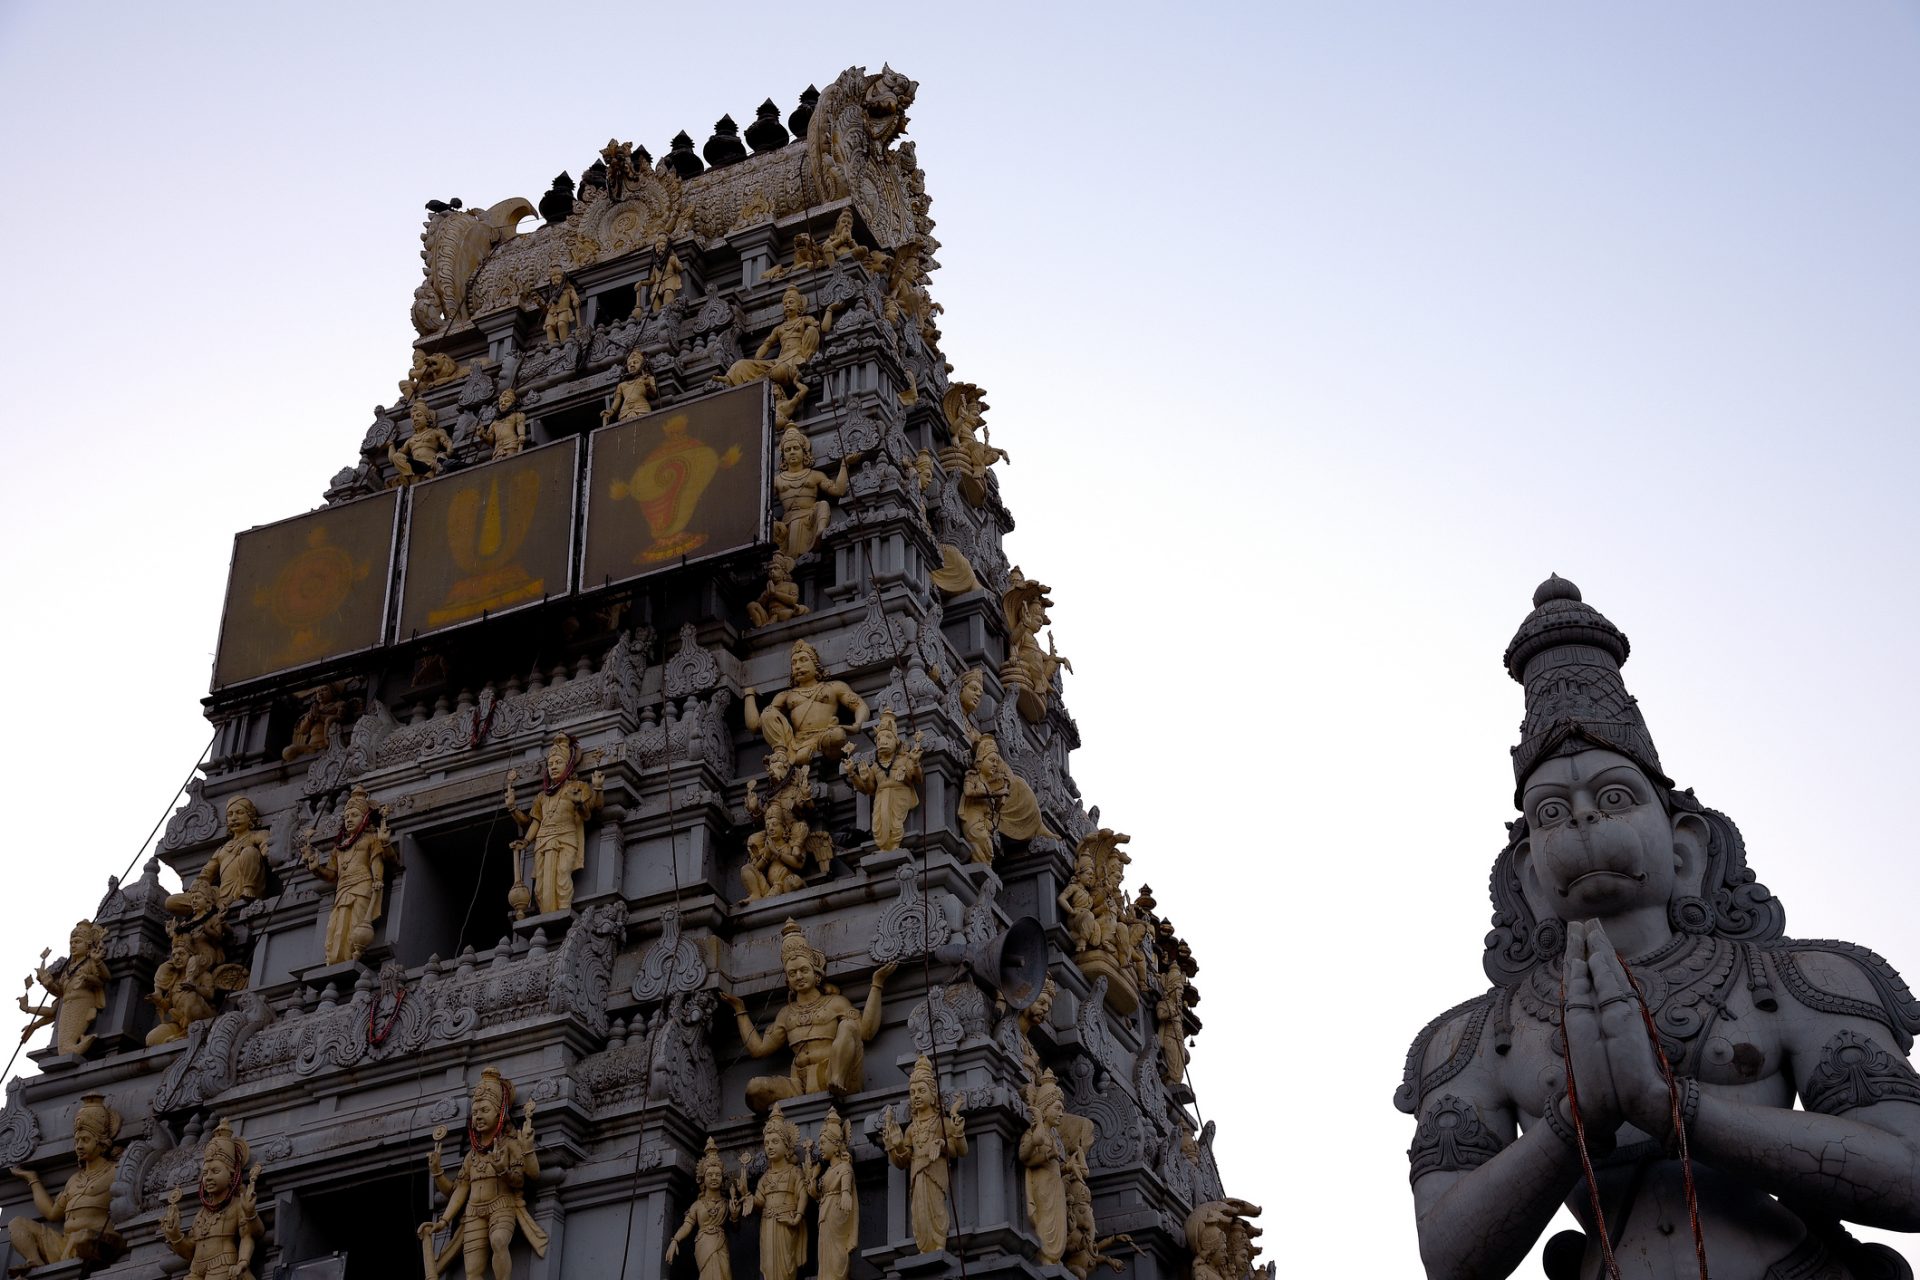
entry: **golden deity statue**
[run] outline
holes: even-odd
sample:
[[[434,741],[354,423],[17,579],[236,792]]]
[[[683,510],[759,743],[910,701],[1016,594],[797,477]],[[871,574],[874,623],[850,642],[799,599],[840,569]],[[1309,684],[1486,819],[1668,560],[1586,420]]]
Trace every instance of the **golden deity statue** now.
[[[72,1123],[74,1155],[79,1167],[57,1196],[50,1196],[37,1172],[17,1165],[9,1172],[26,1182],[42,1221],[18,1215],[6,1223],[13,1252],[28,1269],[77,1258],[100,1266],[111,1262],[125,1250],[124,1241],[108,1219],[118,1151],[113,1145],[122,1125],[119,1114],[107,1106],[103,1094],[85,1094],[75,1112]]]
[[[175,1253],[188,1261],[187,1280],[253,1280],[251,1261],[264,1227],[257,1208],[258,1163],[247,1168],[251,1157],[248,1143],[234,1136],[227,1121],[221,1119],[203,1150],[198,1188],[200,1205],[188,1230],[182,1232],[180,1221],[181,1188],[176,1186],[169,1195],[159,1226],[160,1236]],[[241,1170],[248,1169],[244,1183]]]
[[[946,1114],[940,1111],[937,1075],[929,1059],[923,1055],[917,1059],[909,1080],[908,1122],[904,1129],[895,1119],[891,1107],[881,1113],[881,1142],[894,1166],[909,1170],[909,1215],[919,1253],[931,1253],[946,1249],[950,1227],[948,1197],[952,1160],[967,1154],[963,1093],[956,1093]]]
[[[523,1107],[523,1123],[516,1129],[509,1124],[513,1101],[513,1087],[496,1068],[488,1066],[471,1094],[467,1153],[455,1177],[447,1178],[442,1171],[440,1150],[448,1132],[444,1125],[435,1129],[428,1163],[432,1184],[449,1199],[439,1216],[418,1228],[428,1280],[438,1280],[458,1254],[463,1260],[465,1280],[510,1280],[512,1269],[511,1247],[516,1231],[523,1235],[537,1256],[545,1256],[548,1235],[534,1222],[525,1205],[525,1184],[539,1172],[532,1119],[535,1107],[531,1099]],[[445,1249],[435,1251],[433,1240],[436,1233],[452,1231]]]
[[[388,456],[396,471],[395,484],[405,485],[440,471],[453,447],[451,437],[438,423],[437,412],[423,401],[415,399],[409,409],[412,432],[404,441],[396,441],[388,446]]]
[[[987,494],[986,478],[989,468],[996,462],[1010,460],[1006,451],[991,445],[989,432],[984,423],[984,414],[988,407],[982,389],[973,383],[957,382],[950,385],[943,398],[943,406],[952,434],[952,443],[940,451],[941,464],[957,479],[962,494],[975,508],[984,504]]]
[[[864,1008],[859,1010],[833,986],[824,983],[825,957],[809,943],[800,926],[790,918],[781,929],[780,956],[790,995],[764,1034],[754,1028],[743,1001],[727,992],[720,997],[733,1010],[744,1047],[750,1056],[762,1059],[790,1045],[793,1057],[789,1075],[751,1078],[746,1087],[746,1102],[755,1112],[763,1112],[782,1099],[825,1090],[841,1096],[864,1088],[864,1046],[878,1032],[883,1010],[883,987],[897,966],[889,962],[874,972]]]
[[[651,399],[658,394],[657,382],[647,369],[645,354],[637,348],[628,354],[624,365],[629,377],[617,384],[609,404],[602,411],[601,419],[603,423],[618,421],[624,422],[651,412]]]
[[[726,1234],[728,1225],[739,1217],[739,1203],[730,1193],[725,1166],[714,1139],[710,1135],[695,1170],[695,1182],[700,1189],[665,1251],[665,1262],[671,1267],[681,1243],[691,1235],[694,1239],[694,1255],[699,1280],[732,1280],[730,1254]]]
[[[767,764],[772,789],[764,801],[759,795],[756,780],[748,779],[745,805],[750,816],[762,822],[762,829],[749,835],[747,846],[748,859],[741,872],[749,903],[804,888],[803,868],[811,857],[824,875],[834,854],[829,832],[813,829],[806,816],[814,806],[809,765],[792,766],[783,750],[770,752]]]
[[[790,686],[773,697],[763,712],[757,701],[755,688],[749,685],[744,692],[744,717],[747,730],[759,733],[771,749],[784,751],[792,764],[803,764],[818,756],[836,760],[844,753],[849,731],[863,728],[869,711],[867,704],[842,680],[823,680],[819,653],[805,640],[794,643],[789,660]],[[852,716],[850,724],[839,719],[842,709]]]
[[[585,864],[585,824],[604,804],[604,772],[596,768],[585,782],[578,777],[582,756],[579,748],[569,734],[555,733],[545,759],[540,793],[526,812],[516,808],[517,769],[508,770],[504,803],[523,834],[514,844],[516,856],[515,888],[510,893],[510,902],[519,916],[526,910],[525,889],[517,864],[519,852],[530,846],[533,851],[532,899],[540,913],[568,910],[573,902],[573,877]]]
[[[763,1280],[794,1280],[807,1255],[807,1211],[810,1182],[817,1182],[818,1172],[805,1157],[796,1127],[784,1117],[779,1102],[774,1102],[763,1127],[763,1149],[768,1167],[751,1189],[744,1168],[739,1174],[735,1199],[741,1215],[760,1214],[759,1261]]]
[[[550,344],[565,343],[580,322],[579,309],[581,299],[575,287],[562,270],[556,267],[550,273],[543,322],[544,339]]]
[[[20,1035],[22,1044],[43,1026],[54,1025],[54,1047],[63,1055],[84,1055],[96,1041],[91,1026],[106,1004],[105,986],[110,976],[105,956],[106,930],[90,920],[77,922],[70,933],[69,952],[65,961],[51,968],[44,963],[52,951],[43,948],[40,964],[25,983],[28,994],[37,980],[52,1000],[35,1006],[25,993],[19,997],[19,1008],[33,1019]]]
[[[888,709],[881,714],[872,732],[876,751],[870,756],[856,756],[842,761],[841,770],[855,789],[872,797],[869,828],[878,851],[898,850],[903,842],[907,817],[919,804],[917,785],[922,779],[923,734],[916,732],[912,747],[902,747],[894,713]]]
[[[831,517],[831,507],[826,498],[845,496],[849,487],[848,464],[858,461],[858,454],[843,456],[833,478],[814,468],[811,444],[806,434],[795,427],[786,427],[779,439],[780,468],[772,483],[782,511],[773,528],[776,548],[795,559],[812,550],[826,533]]]
[[[672,304],[684,287],[684,268],[676,252],[671,249],[665,235],[655,238],[652,246],[655,265],[652,269],[646,288],[648,306],[653,314],[657,314]]]
[[[496,416],[490,421],[481,425],[477,434],[482,442],[491,445],[493,461],[517,455],[525,449],[530,439],[527,415],[516,407],[518,396],[512,387],[501,389],[496,404]]]
[[[859,1209],[856,1183],[846,1126],[835,1109],[829,1107],[817,1141],[825,1170],[810,1174],[808,1190],[818,1205],[818,1280],[848,1280],[851,1255],[859,1240]]]
[[[1064,1096],[1051,1069],[1026,1091],[1030,1122],[1018,1145],[1018,1160],[1025,1170],[1025,1191],[1029,1223],[1039,1243],[1035,1259],[1044,1265],[1061,1263],[1067,1243],[1067,1208],[1062,1166],[1065,1156],[1061,1126],[1066,1114]]]
[[[996,833],[1012,839],[1027,840],[1054,833],[1046,826],[1031,786],[1015,774],[999,751],[995,735],[975,733],[973,737],[973,755],[971,766],[963,779],[961,796],[955,811],[974,862],[991,863],[994,853],[993,837]]]
[[[758,346],[754,357],[737,360],[716,380],[727,386],[740,386],[765,378],[786,393],[784,397],[776,397],[776,423],[786,423],[810,391],[809,385],[800,380],[800,370],[819,350],[823,334],[829,331],[836,308],[830,308],[822,321],[806,315],[807,299],[796,288],[788,287],[782,298],[783,319]]]
[[[225,803],[225,821],[229,837],[209,858],[195,878],[194,887],[205,889],[215,907],[223,910],[238,902],[255,900],[265,895],[266,887],[266,864],[270,840],[269,833],[258,828],[260,815],[254,803],[245,795],[235,795]],[[173,914],[187,916],[198,914],[195,897],[190,891],[168,897],[166,909]]]
[[[787,620],[811,612],[810,608],[801,602],[799,588],[792,578],[794,560],[781,551],[775,551],[770,558],[767,583],[760,597],[746,606],[752,626],[760,627]]]
[[[373,942],[375,922],[382,916],[389,868],[399,865],[400,850],[389,828],[387,806],[376,809],[364,787],[355,784],[345,805],[341,830],[323,861],[311,846],[315,830],[309,826],[303,837],[303,861],[314,874],[336,887],[326,929],[324,955],[328,965],[357,960]]]
[[[1010,585],[1001,602],[1008,633],[1008,658],[1001,668],[1001,679],[1014,695],[1021,716],[1033,724],[1043,721],[1050,701],[1052,681],[1059,667],[1072,671],[1071,662],[1054,651],[1051,633],[1044,653],[1036,640],[1040,629],[1051,621],[1047,611],[1053,603],[1046,593],[1050,590],[1045,584],[1025,578],[1017,566],[1012,571]]]

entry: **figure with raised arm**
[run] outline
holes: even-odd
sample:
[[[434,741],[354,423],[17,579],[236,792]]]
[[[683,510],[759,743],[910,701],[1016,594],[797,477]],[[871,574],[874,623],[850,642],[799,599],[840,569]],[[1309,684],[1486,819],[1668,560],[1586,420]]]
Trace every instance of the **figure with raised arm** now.
[[[727,992],[720,997],[733,1010],[742,1042],[749,1056],[761,1059],[791,1046],[792,1064],[788,1076],[753,1077],[746,1086],[746,1101],[755,1112],[763,1112],[782,1099],[825,1090],[841,1096],[864,1088],[864,1046],[878,1032],[883,1010],[883,987],[897,966],[889,962],[874,971],[864,1007],[858,1010],[836,987],[824,984],[825,956],[811,945],[798,923],[788,919],[781,930],[780,955],[789,997],[764,1034],[755,1029],[742,1000]]]

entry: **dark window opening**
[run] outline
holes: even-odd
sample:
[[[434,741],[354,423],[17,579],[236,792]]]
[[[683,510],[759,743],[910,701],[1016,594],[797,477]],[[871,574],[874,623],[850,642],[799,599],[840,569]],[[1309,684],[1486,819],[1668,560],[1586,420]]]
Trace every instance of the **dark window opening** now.
[[[544,431],[549,441],[556,441],[584,434],[602,425],[601,416],[602,405],[597,402],[567,408],[541,416],[541,420]]]
[[[636,286],[631,283],[615,287],[597,295],[596,324],[618,324],[632,317],[636,303]]]
[[[444,960],[455,958],[469,945],[480,951],[493,947],[509,929],[511,916],[508,895],[512,885],[513,851],[510,844],[518,835],[517,825],[502,805],[493,816],[466,825],[417,835],[409,855],[403,918],[391,939],[396,958],[407,967],[418,966],[435,954]],[[530,803],[538,784],[522,784],[519,802],[523,808]]]
[[[421,1251],[415,1228],[431,1217],[424,1169],[419,1173],[380,1175],[337,1190],[300,1195],[297,1238],[291,1251],[296,1260],[319,1260],[336,1253],[345,1253],[344,1280],[385,1280],[400,1273],[397,1259],[418,1259]],[[318,1266],[313,1273],[326,1276],[334,1269]]]

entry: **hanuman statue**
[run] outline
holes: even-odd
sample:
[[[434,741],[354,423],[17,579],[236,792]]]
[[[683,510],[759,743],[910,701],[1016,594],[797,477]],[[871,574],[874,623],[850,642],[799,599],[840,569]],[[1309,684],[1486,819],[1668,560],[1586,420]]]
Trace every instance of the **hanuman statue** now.
[[[1920,1229],[1920,1078],[1906,1057],[1920,1023],[1920,1004],[1884,959],[1851,943],[1786,939],[1783,909],[1747,867],[1740,831],[1668,777],[1640,709],[1621,680],[1628,639],[1559,577],[1542,584],[1504,659],[1525,694],[1526,713],[1513,759],[1517,818],[1492,873],[1493,925],[1482,961],[1493,989],[1439,1016],[1414,1039],[1396,1104],[1418,1121],[1409,1154],[1422,1257],[1430,1276],[1510,1276],[1563,1203],[1582,1225],[1547,1245],[1548,1272],[1563,1276],[1695,1277],[1722,1276],[1860,1278],[1907,1274],[1887,1248],[1855,1242],[1841,1220],[1900,1230]]]

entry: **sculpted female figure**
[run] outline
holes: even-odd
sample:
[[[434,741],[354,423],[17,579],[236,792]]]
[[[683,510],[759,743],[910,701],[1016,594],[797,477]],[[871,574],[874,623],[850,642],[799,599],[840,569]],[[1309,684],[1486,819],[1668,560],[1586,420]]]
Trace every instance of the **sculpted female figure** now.
[[[345,805],[341,830],[323,863],[312,848],[313,827],[306,830],[303,841],[303,859],[309,871],[335,885],[334,901],[329,914],[325,940],[326,963],[334,964],[357,960],[373,942],[375,923],[383,912],[386,881],[389,868],[399,863],[399,848],[387,824],[387,808],[378,808],[378,826],[374,825],[375,807],[365,789],[355,784]]]
[[[513,1099],[512,1084],[491,1066],[485,1068],[470,1100],[469,1149],[457,1174],[450,1180],[441,1171],[440,1146],[447,1133],[444,1125],[436,1129],[428,1166],[433,1183],[449,1199],[440,1216],[418,1228],[429,1280],[438,1280],[458,1253],[463,1259],[465,1280],[510,1280],[512,1272],[511,1246],[516,1230],[523,1234],[536,1255],[544,1257],[548,1239],[525,1208],[525,1183],[539,1172],[532,1119],[534,1102],[525,1103],[523,1124],[516,1130],[508,1125]],[[457,1220],[459,1227],[442,1252],[434,1251],[433,1236],[452,1229]]]
[[[728,1194],[725,1166],[714,1139],[708,1136],[704,1153],[696,1166],[695,1175],[700,1191],[668,1245],[664,1259],[669,1266],[674,1261],[680,1244],[690,1236],[694,1236],[694,1252],[699,1280],[732,1280],[729,1250],[726,1235],[727,1226],[739,1217],[739,1203]]]
[[[159,1226],[161,1236],[174,1252],[189,1262],[188,1280],[253,1280],[251,1261],[258,1240],[264,1235],[264,1226],[257,1211],[256,1185],[261,1166],[253,1164],[243,1185],[240,1171],[250,1162],[249,1144],[233,1135],[228,1122],[221,1120],[203,1151],[199,1188],[200,1206],[188,1231],[180,1231],[179,1204],[183,1192],[177,1185],[171,1192]]]
[[[764,1035],[755,1030],[741,999],[725,992],[720,997],[734,1011],[738,1030],[748,1055],[761,1059],[791,1044],[793,1059],[789,1076],[755,1078],[746,1085],[746,1101],[755,1112],[762,1112],[781,1099],[824,1090],[843,1095],[864,1088],[864,1045],[878,1032],[882,1014],[884,985],[897,966],[891,962],[875,970],[864,1008],[859,1011],[834,987],[822,985],[825,956],[810,945],[799,925],[790,918],[782,928],[780,954],[790,996]]]
[[[817,755],[836,760],[845,750],[849,729],[858,730],[867,722],[868,706],[846,683],[838,680],[822,680],[819,653],[807,641],[797,641],[790,652],[790,687],[773,697],[763,712],[757,701],[755,688],[749,685],[744,692],[744,719],[749,731],[758,732],[771,749],[784,751],[792,765],[804,764]],[[851,715],[851,723],[843,723],[839,715],[843,709]]]
[[[818,1280],[847,1280],[852,1252],[859,1239],[859,1220],[856,1182],[844,1123],[836,1111],[829,1107],[819,1137],[820,1156],[825,1162],[824,1172],[815,1174],[811,1169],[808,1191],[819,1205]]]
[[[784,1117],[776,1101],[763,1127],[763,1145],[768,1167],[751,1191],[745,1171],[740,1172],[736,1197],[741,1216],[758,1212],[761,1217],[759,1247],[762,1280],[794,1280],[807,1252],[807,1225],[808,1183],[817,1179],[817,1170],[809,1161],[804,1168],[798,1162],[800,1142],[796,1128]]]
[[[881,714],[874,730],[875,753],[871,757],[842,760],[841,770],[855,789],[872,797],[870,828],[877,850],[888,851],[901,848],[907,816],[920,804],[916,784],[921,782],[922,736],[916,732],[913,746],[902,749],[894,713],[889,709]]]
[[[539,912],[569,910],[573,900],[573,875],[584,866],[585,824],[604,804],[604,772],[596,769],[584,783],[577,777],[582,753],[570,735],[558,733],[553,737],[546,757],[540,792],[528,812],[517,810],[515,786],[518,771],[509,769],[504,803],[523,833],[515,848],[533,847],[533,896]]]
[[[1025,1190],[1029,1221],[1038,1239],[1037,1260],[1044,1264],[1060,1264],[1067,1244],[1067,1212],[1062,1167],[1065,1155],[1061,1127],[1065,1112],[1065,1100],[1050,1068],[1026,1093],[1032,1121],[1019,1142],[1018,1157],[1025,1170]]]
[[[1414,1040],[1396,1105],[1418,1118],[1409,1154],[1422,1257],[1430,1276],[1509,1276],[1563,1202],[1585,1229],[1551,1245],[1570,1275],[1602,1275],[1602,1229],[1622,1274],[1659,1279],[1701,1275],[1703,1252],[1714,1276],[1858,1278],[1902,1273],[1882,1246],[1859,1244],[1837,1226],[1840,1219],[1899,1230],[1920,1230],[1920,1079],[1905,1055],[1920,1024],[1920,1006],[1885,960],[1849,943],[1785,939],[1783,910],[1747,868],[1739,830],[1667,778],[1640,710],[1621,679],[1627,640],[1565,580],[1549,579],[1505,655],[1528,708],[1513,763],[1520,815],[1491,877],[1496,916],[1483,961],[1494,990],[1437,1018]],[[1650,1015],[1672,1075],[1670,1081],[1646,1029]]]
[[[937,1078],[929,1058],[919,1057],[909,1079],[908,1122],[904,1130],[894,1118],[891,1107],[882,1112],[881,1140],[894,1167],[909,1169],[909,1213],[918,1251],[924,1254],[946,1249],[950,1225],[948,1200],[950,1161],[967,1153],[963,1108],[966,1095],[957,1092],[946,1115],[940,1112]]]
[[[79,1167],[57,1196],[49,1196],[37,1172],[17,1165],[9,1172],[26,1182],[43,1221],[17,1216],[6,1221],[13,1252],[30,1268],[75,1258],[105,1265],[124,1252],[124,1243],[108,1219],[117,1152],[113,1145],[121,1126],[121,1116],[106,1105],[104,1095],[90,1093],[82,1098],[73,1118],[74,1154]]]
[[[34,1019],[22,1033],[22,1043],[42,1026],[55,1025],[54,1043],[60,1054],[84,1055],[96,1041],[90,1027],[105,1005],[105,986],[110,976],[105,958],[106,930],[91,921],[79,921],[70,933],[70,950],[64,962],[50,969],[44,962],[51,951],[44,949],[33,977],[27,980],[28,991],[37,980],[53,999],[50,1005],[33,1005],[25,994],[19,996],[19,1008]]]

